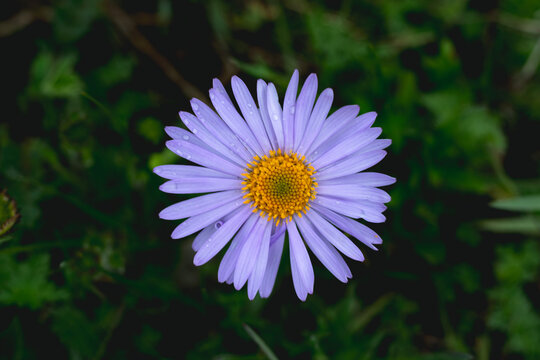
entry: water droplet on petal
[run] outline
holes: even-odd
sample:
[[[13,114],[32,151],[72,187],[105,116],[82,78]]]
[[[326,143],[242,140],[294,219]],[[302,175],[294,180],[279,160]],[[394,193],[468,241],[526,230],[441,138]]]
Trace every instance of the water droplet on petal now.
[[[220,228],[223,224],[223,221],[219,220],[221,221],[217,221],[214,226],[216,230]],[[213,238],[211,236],[211,238],[209,240]]]
[[[198,129],[195,128],[191,131],[195,134],[197,134],[198,133]]]
[[[292,106],[290,109],[290,114],[294,114],[295,112],[295,106]]]
[[[210,93],[210,99],[213,100],[215,99],[215,95],[212,93]]]
[[[253,106],[251,105],[253,104],[249,103],[247,104],[248,108],[251,108]]]
[[[187,135],[183,135],[182,139],[183,138],[185,140],[189,140],[189,136]]]
[[[198,110],[199,106],[198,108],[198,104],[194,103],[192,104],[192,108],[194,111]]]
[[[279,118],[277,114],[274,114],[273,116],[273,120],[276,121],[280,120],[279,119]]]
[[[187,155],[186,158],[188,160],[192,159],[191,158],[191,155]]]
[[[183,120],[183,121],[186,126],[189,125],[190,121],[189,123],[189,120],[185,119],[187,120]]]

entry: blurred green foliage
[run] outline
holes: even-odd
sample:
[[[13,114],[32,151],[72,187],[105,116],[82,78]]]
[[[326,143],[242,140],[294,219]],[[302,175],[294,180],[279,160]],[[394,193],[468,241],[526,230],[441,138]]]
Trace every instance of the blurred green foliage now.
[[[154,359],[410,359],[439,360],[536,359],[540,356],[540,245],[540,149],[534,135],[540,133],[540,89],[539,66],[540,7],[535,0],[467,1],[388,0],[376,1],[209,0],[136,2],[104,0],[63,0],[37,5],[32,2],[6,2],[1,5],[0,44],[4,50],[2,74],[5,97],[0,132],[0,189],[6,189],[21,215],[20,221],[0,235],[0,358]],[[335,89],[335,107],[358,103],[364,112],[377,110],[384,137],[394,140],[387,157],[376,169],[399,179],[389,190],[392,197],[386,223],[372,226],[385,240],[378,253],[366,249],[366,263],[350,265],[355,278],[344,287],[317,263],[315,292],[304,304],[296,300],[285,250],[273,295],[267,300],[248,301],[246,294],[216,282],[217,260],[197,269],[192,264],[191,239],[170,240],[172,224],[158,220],[157,212],[177,199],[158,192],[160,181],[151,171],[154,166],[182,161],[164,147],[164,125],[178,125],[176,112],[189,109],[189,99],[210,87],[212,76],[227,82],[232,74],[240,74],[254,92],[256,77],[275,82],[282,94],[294,67],[304,75],[317,71],[320,86]],[[0,204],[0,225],[13,214],[4,200]],[[20,25],[19,14],[30,14],[30,20]]]

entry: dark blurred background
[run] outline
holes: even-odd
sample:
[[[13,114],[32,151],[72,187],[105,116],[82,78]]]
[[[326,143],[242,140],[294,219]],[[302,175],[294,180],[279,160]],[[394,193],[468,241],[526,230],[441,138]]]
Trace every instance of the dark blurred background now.
[[[199,1],[27,0],[0,2],[0,87],[1,91],[0,140],[0,188],[8,191],[0,196],[0,355],[1,359],[430,359],[439,360],[540,359],[540,216],[540,5],[537,0],[423,0],[313,1],[301,0]],[[206,98],[213,76],[228,84],[232,74],[239,74],[254,92],[257,77],[274,82],[282,95],[295,67],[304,79],[310,72],[318,73],[320,88],[333,87],[335,94],[334,108],[359,103],[363,112],[376,111],[384,137],[393,139],[387,158],[373,169],[397,177],[385,223],[370,226],[385,239],[378,253],[364,247],[365,263],[349,263],[354,276],[347,286],[338,281],[315,259],[315,293],[303,303],[296,298],[291,281],[288,253],[285,249],[274,292],[269,299],[249,301],[245,292],[217,282],[218,258],[199,269],[192,265],[191,239],[170,240],[173,223],[157,219],[159,210],[185,197],[162,194],[158,189],[161,180],[150,171],[156,165],[183,161],[165,149],[164,125],[180,125],[176,112],[187,109],[190,97]]]

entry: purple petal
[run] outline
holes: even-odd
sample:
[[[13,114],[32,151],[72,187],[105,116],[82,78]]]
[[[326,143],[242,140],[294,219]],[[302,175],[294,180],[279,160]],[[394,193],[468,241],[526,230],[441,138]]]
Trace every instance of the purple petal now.
[[[202,265],[211,259],[224,247],[244,223],[251,213],[250,207],[245,207],[239,211],[230,219],[218,228],[216,232],[212,234],[196,254],[193,261],[196,266]]]
[[[318,185],[353,184],[363,186],[370,186],[374,187],[385,186],[393,184],[396,182],[395,178],[384,174],[373,172],[361,172],[363,173],[354,174],[340,177],[329,180],[320,180]]]
[[[218,282],[225,282],[234,275],[234,270],[236,266],[237,260],[243,247],[245,242],[250,236],[254,226],[259,217],[257,214],[252,214],[246,221],[238,233],[233,240],[231,244],[223,258],[220,264],[218,271]]]
[[[366,245],[376,251],[378,249],[372,244],[381,244],[382,240],[373,230],[353,219],[343,216],[323,207],[314,204],[313,208],[336,226],[348,234],[354,237]]]
[[[233,76],[231,81],[233,92],[244,118],[248,124],[249,127],[261,146],[264,153],[268,153],[272,148],[259,112],[253,99],[245,83],[237,76]]]
[[[278,148],[276,135],[275,135],[268,111],[267,100],[267,84],[263,80],[259,79],[257,82],[257,95],[260,115],[265,128],[272,147],[275,151]]]
[[[214,88],[209,91],[212,103],[223,120],[233,131],[240,139],[244,143],[256,154],[262,154],[262,149],[244,120],[236,110],[220,81],[214,78]]]
[[[244,204],[240,201],[235,201],[214,209],[202,214],[196,215],[187,219],[175,228],[171,236],[173,239],[177,239],[185,237],[198,231],[219,220],[225,216],[238,208]],[[244,207],[248,208],[247,206]]]
[[[268,297],[271,293],[274,285],[281,259],[282,255],[283,248],[285,235],[285,231],[282,231],[276,238],[272,237],[268,257],[268,261],[265,273],[259,291],[261,297],[264,298]]]
[[[303,283],[300,279],[300,270],[299,265],[295,262],[291,262],[291,272],[293,281],[293,285],[298,298],[302,301],[305,301],[307,297],[308,293],[307,289]]]
[[[170,140],[166,142],[166,146],[172,151],[178,155],[197,164],[232,175],[239,176],[243,173],[243,168],[230,162],[222,157],[194,143],[187,140]]]
[[[360,154],[354,153],[331,165],[319,171],[316,176],[319,181],[339,178],[360,172],[380,162],[387,154],[385,150],[376,150],[369,152]]]
[[[267,87],[267,100],[266,98],[268,112],[270,120],[274,133],[276,136],[278,147],[279,148],[283,149],[284,143],[284,134],[282,118],[282,110],[279,101],[278,95],[274,85],[275,84],[269,83]]]
[[[264,218],[260,217],[253,229],[251,235],[245,243],[238,258],[234,274],[234,287],[238,290],[243,287],[243,286],[251,274],[253,270],[262,241],[263,237],[265,236],[265,232],[270,232],[271,228],[271,222],[269,222]]]
[[[166,179],[175,179],[185,177],[212,177],[232,179],[238,179],[238,177],[227,174],[222,172],[207,168],[203,167],[188,165],[162,165],[154,168],[153,171],[159,176]]]
[[[319,97],[307,124],[305,134],[302,138],[299,145],[296,149],[300,154],[305,154],[319,134],[323,125],[323,122],[326,118],[331,107],[332,102],[334,94],[332,89],[325,89]]]
[[[328,136],[326,140],[322,141],[317,140],[319,145],[311,147],[313,149],[317,149],[317,147],[324,147],[326,142],[340,142],[349,136],[350,133],[355,132],[362,130],[368,129],[374,122],[376,118],[377,114],[374,112],[368,112],[346,122],[336,123],[335,128],[331,129],[326,128],[327,131],[331,132],[331,135],[326,134]],[[323,127],[322,131],[325,131],[325,128]]]
[[[375,202],[386,203],[390,201],[391,197],[383,190],[372,187],[360,186],[362,185],[345,183],[337,184],[330,184],[328,185],[321,182],[317,188],[317,192],[318,194],[342,198],[354,200],[367,200]]]
[[[217,139],[243,159],[246,163],[252,160],[253,154],[249,152],[227,125],[211,108],[199,100],[195,98],[191,100],[191,105],[194,112],[200,121],[211,134]]]
[[[321,130],[309,148],[306,148],[306,154],[308,149],[315,149],[319,146],[334,134],[345,126],[356,117],[360,109],[359,105],[349,105],[342,107],[329,116],[324,122]]]
[[[305,217],[300,218],[298,215],[294,215],[294,219],[310,249],[326,268],[339,280],[345,283],[348,279],[350,271],[346,263],[336,249],[325,240],[320,237],[311,224]]]
[[[183,178],[167,181],[158,188],[165,193],[181,194],[200,193],[223,191],[228,190],[237,190],[242,188],[242,180],[218,178],[191,177],[193,178]]]
[[[241,166],[244,166],[246,162],[238,155],[234,152],[228,147],[214,137],[199,120],[198,118],[190,113],[181,111],[179,115],[186,127],[190,129],[192,133],[217,154],[221,156],[226,158],[230,161],[235,163]]]
[[[166,220],[176,220],[200,214],[204,212],[209,211],[217,207],[224,205],[229,202],[234,201],[241,198],[243,194],[241,190],[235,190],[231,191],[226,191],[204,195],[189,199],[172,205],[166,208],[159,213],[159,217]]]
[[[203,229],[203,230],[199,232],[195,238],[192,243],[192,248],[194,251],[198,251],[202,246],[219,227],[223,224],[223,220],[219,220],[212,224],[211,224]]]
[[[360,153],[370,152],[376,150],[381,150],[386,148],[391,145],[392,142],[391,139],[377,139],[372,142],[372,143],[361,149]]]
[[[345,255],[352,259],[359,261],[364,261],[364,256],[358,247],[347,237],[340,231],[333,226],[316,212],[314,211],[309,211],[306,216],[309,220],[326,240],[327,240],[335,247]]]
[[[382,212],[387,208],[382,204],[364,200],[361,201],[357,200],[351,200],[343,198],[333,198],[322,195],[318,195],[312,202],[315,203],[349,217],[356,218],[362,218],[369,222],[380,223],[384,222],[385,218]]]
[[[312,155],[315,160],[310,163],[317,169],[320,169],[341,159],[349,155],[354,153],[377,138],[382,132],[381,128],[372,128],[365,130],[361,130],[353,133],[349,136],[341,141],[337,142],[333,142],[330,140],[326,143],[320,146]],[[319,151],[319,156],[315,157],[317,151]]]
[[[192,249],[197,252],[202,246],[210,237],[216,231],[223,225],[223,223],[227,221],[232,218],[232,216],[236,215],[236,211],[233,211],[222,218],[204,228],[195,238],[192,244]]]
[[[290,259],[293,282],[296,294],[300,300],[305,301],[307,294],[313,293],[314,279],[314,274],[312,264],[303,241],[298,231],[295,222],[291,221],[287,223],[287,229],[289,236]]]
[[[317,92],[318,84],[317,76],[313,73],[308,76],[301,90],[296,103],[296,109],[294,119],[294,149],[298,148],[302,139],[303,138],[307,123],[312,111]]]
[[[262,238],[262,242],[259,250],[254,268],[249,278],[248,283],[248,298],[253,301],[262,283],[263,278],[266,270],[268,260],[270,239],[271,225],[267,227]]]
[[[182,140],[187,141],[191,143],[208,151],[215,152],[214,150],[200,139],[190,132],[184,129],[178,127],[168,126],[164,130],[174,139],[170,141]],[[221,154],[216,154],[219,155]]]
[[[166,126],[165,128],[165,132],[173,139],[181,139],[183,135],[189,134],[189,132],[179,127],[171,126]]]
[[[283,124],[284,142],[282,150],[289,151],[293,149],[295,121],[295,113],[296,99],[299,79],[299,75],[298,70],[295,70],[292,75],[288,85],[284,99],[282,120]]]

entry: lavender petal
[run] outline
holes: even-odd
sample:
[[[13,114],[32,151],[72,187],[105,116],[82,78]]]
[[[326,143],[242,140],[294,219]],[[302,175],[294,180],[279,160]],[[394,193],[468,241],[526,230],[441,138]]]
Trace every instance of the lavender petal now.
[[[308,120],[311,114],[317,93],[318,83],[317,76],[312,73],[307,78],[301,90],[296,103],[296,109],[294,119],[294,145],[291,147],[297,150],[304,135]]]
[[[192,133],[211,149],[215,153],[238,165],[243,166],[245,165],[245,161],[238,155],[211,134],[205,126],[200,121],[197,117],[190,113],[181,111],[179,115],[186,127],[190,129]]]
[[[313,226],[318,230],[322,237],[332,244],[337,249],[345,255],[354,260],[359,261],[364,261],[364,256],[358,247],[347,237],[340,231],[322,217],[316,211],[309,211],[306,216]]]
[[[244,223],[251,213],[250,208],[246,207],[242,209],[220,227],[209,238],[196,254],[193,261],[196,266],[199,266],[207,262],[215,256],[229,241]]]
[[[319,135],[323,125],[323,123],[327,116],[332,104],[334,94],[332,89],[325,89],[320,95],[308,121],[304,135],[301,139],[299,144],[295,151],[305,155],[313,142]]]
[[[265,233],[270,231],[271,227],[271,223],[261,217],[260,216],[252,231],[251,235],[245,243],[238,258],[234,274],[234,287],[238,290],[243,287],[253,270],[258,252],[262,243],[262,239]]]
[[[225,282],[234,275],[234,271],[238,258],[246,240],[250,237],[252,231],[255,224],[259,217],[257,214],[252,214],[246,221],[238,233],[233,240],[231,244],[223,258],[220,264],[218,271],[218,282]]]
[[[220,171],[215,170],[204,167],[188,165],[163,165],[153,168],[154,173],[163,178],[168,179],[176,179],[184,177],[212,177],[232,179],[238,179],[238,177],[227,174]]]
[[[233,92],[244,118],[248,124],[249,127],[261,146],[264,153],[263,155],[268,153],[272,148],[259,112],[253,99],[245,83],[237,76],[233,76],[231,81]]]
[[[348,279],[350,271],[346,263],[336,249],[325,240],[321,238],[311,224],[306,218],[295,215],[294,219],[310,249],[326,268],[339,280],[345,283]]]
[[[200,196],[176,203],[164,209],[159,214],[159,218],[167,220],[176,220],[193,216],[209,211],[232,201],[242,198],[243,192],[239,190],[233,190],[231,191],[226,191],[204,195]]]
[[[374,250],[378,250],[373,244],[381,244],[382,240],[377,233],[376,233],[368,227],[351,218],[339,214],[327,208],[316,205],[313,205],[313,209],[346,233],[352,236]]]
[[[166,142],[166,146],[172,151],[178,155],[197,164],[232,175],[238,176],[243,172],[243,168],[237,165],[232,163],[227,160],[204,148],[186,140],[170,140]]]
[[[189,178],[183,178],[167,181],[158,188],[165,193],[180,194],[202,193],[230,190],[237,190],[242,188],[242,180],[218,178],[191,177]]]
[[[241,201],[235,201],[237,202],[232,202],[202,214],[196,215],[187,219],[176,227],[171,236],[173,239],[177,239],[185,237],[198,231],[213,223],[214,223],[241,206],[244,205]],[[244,207],[248,208],[247,206]]]
[[[321,145],[318,149],[320,155],[317,157],[314,156],[314,161],[310,162],[317,170],[342,159],[349,155],[354,153],[374,140],[381,134],[382,130],[379,128],[370,128],[372,129],[362,130],[357,132],[353,132],[351,135],[339,142],[332,142],[330,141],[326,144]]]
[[[249,278],[248,283],[248,297],[251,301],[254,299],[261,285],[267,265],[269,252],[270,235],[271,229],[271,223],[269,227],[268,225],[263,235],[261,245],[259,250],[254,268]]]
[[[303,301],[306,299],[307,294],[313,293],[314,279],[314,274],[312,264],[303,241],[297,229],[296,225],[293,221],[287,222],[287,231],[289,235],[290,260],[294,287],[298,297]]]
[[[252,159],[253,155],[240,141],[238,138],[221,118],[207,105],[201,101],[195,98],[191,100],[191,105],[194,112],[199,120],[211,134],[223,144],[233,151],[247,163]]]
[[[285,235],[285,232],[281,232],[270,245],[268,257],[268,261],[265,273],[259,291],[261,297],[266,298],[270,295],[274,286],[282,255],[283,248]]]

